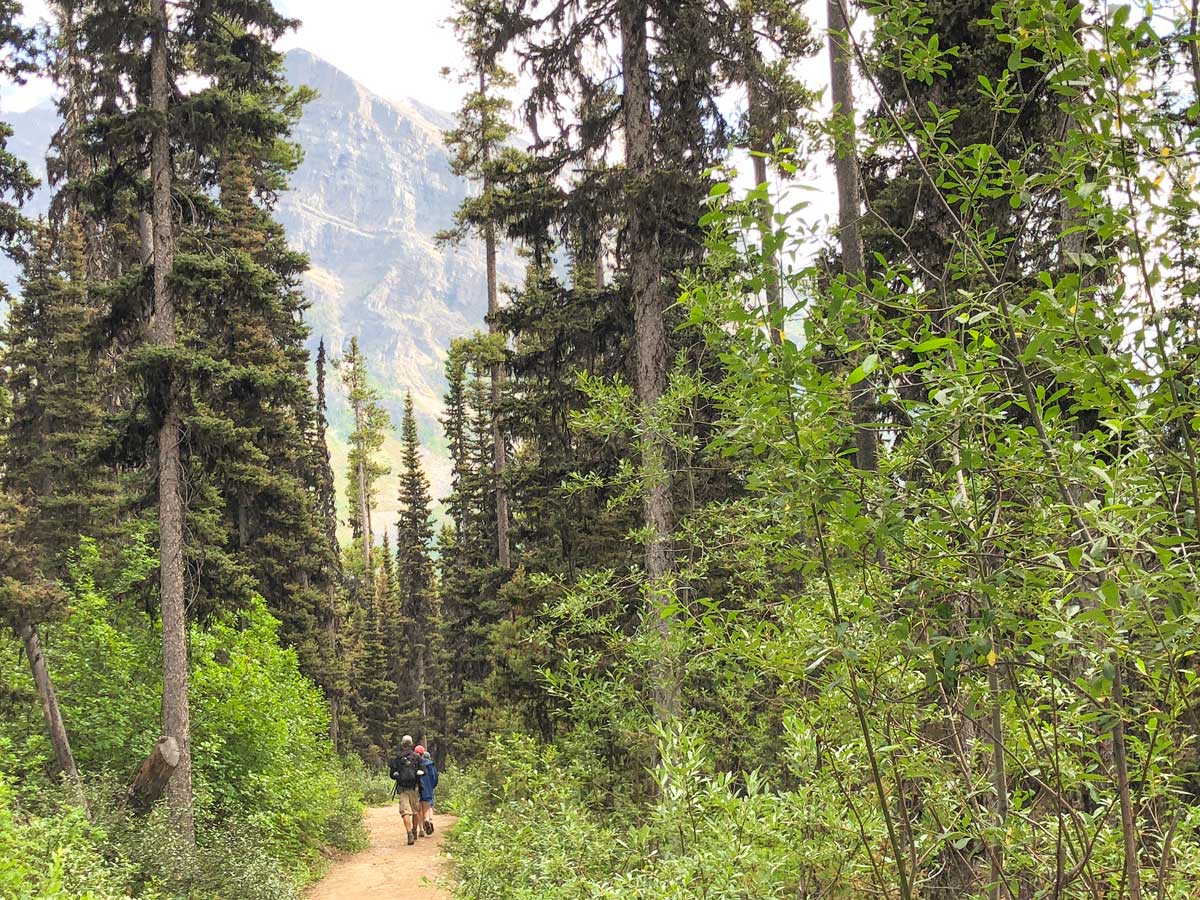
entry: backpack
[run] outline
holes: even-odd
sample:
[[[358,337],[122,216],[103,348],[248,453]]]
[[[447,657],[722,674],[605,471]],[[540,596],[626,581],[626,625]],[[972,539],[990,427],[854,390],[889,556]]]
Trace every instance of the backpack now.
[[[417,787],[420,767],[414,754],[410,752],[400,756],[392,765],[392,776],[401,790],[412,790]]]

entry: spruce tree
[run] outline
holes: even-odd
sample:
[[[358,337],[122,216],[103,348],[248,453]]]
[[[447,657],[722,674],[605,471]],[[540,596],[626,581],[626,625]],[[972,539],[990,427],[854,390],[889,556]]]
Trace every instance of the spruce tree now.
[[[239,429],[247,425],[229,405],[219,409],[222,391],[203,393],[228,366],[227,343],[214,334],[200,299],[220,281],[237,294],[229,271],[198,271],[195,240],[203,232],[218,243],[216,257],[223,264],[247,252],[248,231],[271,237],[247,208],[237,213],[238,199],[221,189],[238,154],[245,160],[256,195],[270,202],[298,158],[285,139],[301,100],[285,82],[274,40],[295,23],[279,15],[270,2],[216,2],[179,8],[154,0],[147,9],[118,16],[108,2],[56,3],[60,21],[70,22],[66,55],[86,47],[87,65],[64,66],[59,77],[71,79],[63,95],[71,107],[57,142],[67,201],[102,239],[89,260],[89,271],[105,280],[107,356],[116,359],[124,384],[109,398],[118,437],[113,446],[123,468],[154,474],[145,499],[158,507],[164,658],[163,730],[181,745],[182,760],[167,788],[175,818],[185,836],[192,834],[185,595],[196,596],[198,613],[246,596],[261,575],[238,554],[242,511],[231,502],[232,469],[221,467],[227,450],[211,440],[223,415]],[[295,323],[281,321],[297,311],[294,306],[265,328],[291,357],[291,370],[299,372]],[[72,164],[72,151],[86,142],[90,163]],[[198,578],[189,579],[185,563],[204,561]],[[305,459],[301,441],[279,455]],[[299,274],[295,264],[285,262],[284,282]],[[223,214],[221,193],[233,209],[229,219]],[[230,323],[246,324],[246,317],[230,316]]]
[[[12,303],[3,340],[3,370],[12,405],[6,438],[5,476],[8,487],[31,511],[27,537],[45,556],[48,574],[64,574],[67,553],[76,546],[81,535],[100,536],[110,531],[115,517],[113,486],[97,456],[104,440],[104,419],[93,344],[95,326],[100,310],[88,287],[82,232],[73,221],[56,237],[49,228],[40,228],[35,247],[23,269],[20,294]]]
[[[9,123],[0,122],[0,252],[19,259],[23,254],[29,240],[30,224],[21,211],[21,207],[32,195],[38,183],[26,163],[12,153],[7,146],[13,132]],[[29,75],[37,70],[36,49],[36,36],[34,31],[18,22],[23,10],[21,0],[0,0],[0,78],[6,84],[22,84]]]
[[[457,240],[473,228],[483,240],[485,250],[488,330],[493,335],[500,333],[497,263],[497,214],[493,207],[493,162],[504,154],[504,144],[515,132],[508,119],[511,107],[502,92],[513,84],[512,76],[496,63],[496,51],[488,30],[488,3],[468,4],[454,21],[461,45],[467,52],[470,69],[463,78],[476,83],[476,89],[467,95],[459,112],[457,128],[445,134],[445,143],[452,153],[452,169],[456,174],[478,180],[480,187],[479,196],[466,200],[456,215],[457,229],[442,236]],[[491,406],[494,414],[491,422],[498,566],[507,570],[511,564],[510,513],[505,474],[507,466],[507,442],[500,416],[500,401],[505,373],[504,361],[498,357],[490,366]]]
[[[310,456],[315,477],[313,504],[315,514],[324,531],[324,548],[327,560],[328,577],[324,584],[325,602],[323,610],[324,654],[325,671],[318,679],[329,699],[331,739],[335,748],[344,749],[343,717],[350,715],[350,674],[346,662],[345,638],[343,626],[347,619],[344,609],[343,574],[341,566],[341,554],[337,535],[336,490],[327,437],[328,430],[326,388],[327,360],[324,339],[319,342],[315,368],[316,407],[312,427]]]
[[[391,675],[391,666],[385,632],[377,600],[374,596],[369,596],[363,613],[358,678],[356,686],[360,722],[367,738],[366,756],[376,762],[381,762],[386,758],[395,721],[396,684]]]
[[[398,682],[414,716],[424,724],[431,715],[430,693],[436,693],[434,643],[438,628],[433,562],[431,556],[433,525],[429,482],[423,467],[411,393],[406,396],[401,433],[403,445],[397,528],[396,565],[396,588],[399,618],[405,625],[401,646],[405,651],[404,680]]]
[[[348,462],[347,494],[350,510],[350,520],[356,540],[360,540],[364,563],[367,570],[372,570],[372,546],[373,540],[371,513],[375,498],[375,485],[379,478],[389,474],[390,469],[379,460],[379,454],[391,424],[390,418],[380,402],[378,393],[369,383],[365,360],[359,348],[357,338],[352,336],[347,351],[335,364],[347,393],[347,398],[354,417],[354,429],[351,434]]]
[[[42,229],[24,268],[21,293],[10,310],[0,361],[0,381],[9,401],[0,442],[0,504],[6,506],[0,518],[0,554],[4,559],[0,609],[23,643],[59,767],[78,790],[79,776],[41,643],[38,625],[63,615],[63,598],[55,579],[64,573],[67,552],[104,517],[105,499],[91,462],[99,418],[92,391],[94,379],[87,338],[89,320],[86,288],[76,244],[72,240],[65,272],[49,231]]]
[[[63,484],[65,500],[59,502],[52,479],[63,472],[66,455],[92,437],[84,384],[77,383],[92,370],[86,365],[80,278],[69,281],[60,274],[49,234],[42,229],[37,248],[25,267],[23,286],[27,293],[10,313],[0,359],[0,423],[4,434],[0,447],[0,613],[21,639],[40,701],[47,732],[59,766],[83,803],[78,771],[41,642],[38,625],[61,611],[62,596],[53,579],[71,528],[70,507],[78,502],[77,480]],[[32,228],[20,209],[38,184],[26,164],[7,149],[12,127],[0,121],[0,251],[16,261],[24,260]],[[0,78],[6,83],[21,83],[34,68],[34,33],[17,22],[23,7],[13,0],[0,0]],[[83,404],[86,413],[78,423],[63,420]],[[7,290],[0,286],[0,303],[9,299]],[[39,504],[48,512],[44,523],[40,515]],[[70,380],[61,384],[55,381],[60,375]],[[50,355],[62,351],[63,359]]]
[[[452,468],[452,491],[446,502],[454,528],[443,533],[444,544],[439,545],[443,594],[442,619],[447,667],[445,686],[450,731],[462,740],[477,737],[472,728],[477,713],[491,704],[484,685],[493,668],[492,637],[495,626],[511,612],[499,589],[506,574],[495,565],[496,525],[491,498],[493,473],[489,368],[496,348],[488,336],[478,335],[454,341],[447,362],[448,390],[443,424],[450,441]]]

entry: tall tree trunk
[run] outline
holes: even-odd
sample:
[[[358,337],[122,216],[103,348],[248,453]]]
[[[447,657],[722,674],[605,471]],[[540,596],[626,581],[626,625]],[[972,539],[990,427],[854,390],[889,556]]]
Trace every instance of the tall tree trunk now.
[[[338,654],[337,648],[338,634],[338,623],[336,605],[336,586],[331,579],[327,592],[328,611],[325,626],[328,645],[330,673],[329,678],[331,683],[328,688],[330,709],[330,738],[335,751],[339,751],[340,733],[340,703],[336,693],[336,673]]]
[[[848,289],[861,292],[865,279],[864,249],[859,224],[861,209],[861,191],[856,141],[855,115],[850,52],[847,39],[849,27],[845,14],[844,0],[827,0],[828,20],[828,47],[831,75],[831,94],[835,113],[844,119],[842,126],[836,130],[835,169],[839,206],[838,226],[843,268]],[[866,376],[851,388],[851,406],[856,425],[857,464],[860,469],[873,471],[878,469],[877,435],[871,425],[876,403],[872,379]],[[858,342],[866,337],[866,322],[860,320],[852,336]]]
[[[622,0],[619,13],[622,44],[622,67],[624,87],[623,112],[626,166],[630,180],[628,214],[629,278],[635,321],[636,385],[643,431],[641,449],[644,484],[644,515],[649,534],[646,545],[646,566],[650,604],[647,615],[668,648],[671,632],[668,610],[674,601],[674,570],[671,542],[672,517],[671,478],[666,466],[666,442],[655,409],[666,388],[667,348],[659,257],[659,233],[655,215],[645,207],[652,195],[649,183],[653,174],[653,123],[651,109],[651,84],[647,28],[647,3],[643,0]],[[659,715],[670,718],[679,712],[680,692],[678,665],[668,655],[663,670],[654,680],[654,700]]]
[[[498,565],[503,569],[510,569],[511,555],[509,529],[509,502],[504,478],[507,465],[506,445],[499,415],[499,408],[505,372],[500,362],[494,362],[490,369],[491,426],[493,448],[493,463]],[[489,335],[502,333],[496,321],[498,307],[497,245],[495,227],[489,219],[483,229],[486,268],[488,323]],[[483,194],[486,200],[490,192],[490,181],[487,171],[491,155],[490,143],[485,133],[482,142],[483,166]],[[479,74],[479,88],[481,98],[486,96],[486,74],[482,65]],[[485,123],[488,116],[484,113]]]
[[[417,670],[416,675],[417,685],[418,709],[423,722],[428,715],[427,706],[426,681],[426,652],[423,641],[418,650],[417,657]]]
[[[1138,852],[1138,838],[1136,817],[1132,802],[1125,733],[1122,673],[1122,662],[1118,657],[1114,662],[1111,694],[1113,721],[1112,735],[1115,775],[1121,818],[1122,840],[1124,855],[1124,881],[1130,900],[1141,900],[1140,867]]]
[[[755,184],[766,192],[768,180],[767,166],[764,154],[768,152],[773,134],[763,110],[758,81],[761,59],[751,17],[748,12],[741,24],[745,58],[745,80],[747,91],[749,140]],[[772,344],[781,345],[784,336],[782,321],[782,301],[778,257],[772,245],[774,228],[770,218],[770,203],[765,195],[756,205],[765,279],[765,291],[769,321],[768,332]]]
[[[772,344],[777,346],[781,345],[784,337],[782,301],[778,255],[772,245],[774,231],[770,217],[770,202],[765,196],[758,204],[758,213],[765,280],[765,290],[769,320],[768,325],[769,336]],[[753,155],[754,181],[766,191],[768,182],[766,159],[760,155]],[[766,151],[765,143],[755,140],[751,145],[752,150],[759,154]]]
[[[371,577],[372,567],[372,543],[373,539],[365,469],[365,460],[360,459],[356,467],[358,484],[360,524],[362,534],[364,561],[366,567],[367,577]],[[356,402],[354,409],[356,431],[362,431],[364,421],[362,408],[360,403]]]
[[[988,689],[991,696],[990,724],[992,745],[992,776],[997,829],[1003,834],[1006,827],[1009,809],[1000,685],[999,673],[993,663],[988,670]],[[1001,838],[995,842],[991,849],[991,883],[990,894],[991,900],[999,900],[1010,893],[1004,886],[1004,866],[1005,840]]]
[[[181,438],[182,430],[176,399],[176,386],[169,375],[164,387],[165,411],[158,435],[159,475],[160,584],[163,642],[163,689],[162,710],[164,735],[176,739],[181,758],[166,789],[173,820],[187,841],[194,840],[191,774],[188,653],[184,580]],[[148,330],[149,342],[158,347],[174,347],[176,343],[175,305],[169,281],[174,263],[174,227],[172,217],[172,166],[170,155],[168,108],[170,93],[167,53],[169,18],[166,0],[152,0],[156,22],[151,45],[151,108],[156,118],[151,143],[151,171],[153,190],[154,306]]]
[[[68,735],[42,649],[39,633],[30,621],[20,621],[14,625],[14,629],[22,641],[26,652],[35,686],[41,705],[48,735],[54,751],[58,765],[70,783],[80,805],[87,810],[82,784],[70,745]]]

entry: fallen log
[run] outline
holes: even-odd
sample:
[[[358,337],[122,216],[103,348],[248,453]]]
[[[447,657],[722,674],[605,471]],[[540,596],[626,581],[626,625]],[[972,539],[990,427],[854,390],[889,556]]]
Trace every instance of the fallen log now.
[[[161,796],[180,761],[181,753],[175,738],[167,736],[159,739],[148,757],[143,761],[126,793],[125,802],[128,807],[142,813],[147,812],[157,799]]]

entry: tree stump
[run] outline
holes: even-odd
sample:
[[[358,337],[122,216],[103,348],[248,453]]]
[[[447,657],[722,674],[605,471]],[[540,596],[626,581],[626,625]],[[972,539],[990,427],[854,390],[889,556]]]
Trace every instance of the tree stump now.
[[[145,813],[163,793],[181,759],[181,753],[175,738],[167,736],[160,738],[147,758],[143,761],[126,793],[126,805],[136,811]]]

